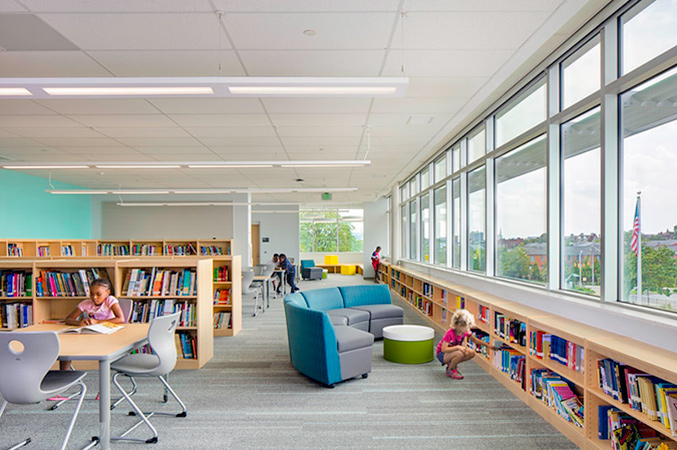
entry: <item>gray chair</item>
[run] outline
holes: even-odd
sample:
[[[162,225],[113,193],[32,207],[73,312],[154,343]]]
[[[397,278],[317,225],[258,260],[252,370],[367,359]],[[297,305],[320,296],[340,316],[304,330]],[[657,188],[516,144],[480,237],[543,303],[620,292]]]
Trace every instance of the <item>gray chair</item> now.
[[[111,365],[111,369],[116,372],[113,378],[113,383],[134,410],[130,415],[137,415],[142,419],[120,436],[111,438],[113,440],[129,440],[150,443],[158,442],[158,433],[148,419],[155,415],[169,415],[177,417],[187,417],[187,411],[184,404],[171,387],[166,380],[166,376],[175,368],[177,357],[177,352],[174,339],[175,330],[179,320],[180,312],[158,317],[151,321],[148,333],[148,342],[154,354],[140,353],[127,355]],[[181,413],[148,412],[142,412],[127,392],[123,389],[118,380],[119,376],[134,377],[156,377],[160,380],[164,387],[178,403],[182,409]],[[152,438],[147,439],[129,438],[125,436],[142,423],[145,423],[153,434]]]
[[[0,393],[4,399],[0,412],[1,417],[8,403],[19,404],[31,404],[38,403],[56,395],[63,393],[76,385],[80,385],[79,400],[71,419],[61,450],[66,448],[75,422],[87,389],[82,380],[87,372],[79,371],[55,371],[49,370],[56,360],[60,350],[60,346],[57,333],[51,330],[43,332],[22,332],[0,333]],[[11,448],[13,449],[24,446],[31,442],[29,438]]]
[[[255,273],[253,270],[242,271],[242,295],[248,295],[255,294],[254,301],[255,299],[254,311],[253,316],[256,316],[258,313],[260,308],[262,309],[263,305],[259,307],[258,303],[259,295],[259,290],[257,286],[252,286]]]

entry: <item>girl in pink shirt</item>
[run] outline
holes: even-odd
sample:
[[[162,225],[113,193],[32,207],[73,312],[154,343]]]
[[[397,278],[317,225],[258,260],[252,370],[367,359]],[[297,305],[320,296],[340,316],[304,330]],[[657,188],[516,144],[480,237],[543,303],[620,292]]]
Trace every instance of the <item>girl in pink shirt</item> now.
[[[443,365],[447,364],[446,375],[454,379],[462,379],[463,375],[458,371],[457,366],[459,363],[470,360],[475,356],[475,352],[467,346],[467,339],[474,339],[470,330],[475,325],[474,318],[470,312],[463,309],[454,312],[451,318],[451,326],[437,346],[437,358]]]

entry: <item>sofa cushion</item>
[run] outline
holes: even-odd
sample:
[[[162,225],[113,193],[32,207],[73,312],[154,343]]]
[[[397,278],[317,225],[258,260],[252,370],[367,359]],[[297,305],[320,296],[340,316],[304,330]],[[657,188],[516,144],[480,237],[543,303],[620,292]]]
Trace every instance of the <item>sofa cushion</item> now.
[[[346,326],[334,326],[334,332],[336,336],[338,353],[341,353],[372,346],[374,341],[374,336],[367,332]]]
[[[327,314],[333,326],[346,326],[348,325],[348,321],[347,317],[343,316],[333,315],[325,313],[326,314]]]
[[[339,308],[344,308],[343,298],[338,288],[328,288],[326,289],[309,290],[301,292],[305,299],[308,307],[318,310],[323,311]]]
[[[375,304],[371,305],[354,306],[349,309],[361,310],[366,311],[370,313],[370,320],[375,320],[387,318],[392,318],[403,317],[403,309],[397,306],[389,304]]]
[[[288,302],[296,306],[307,308],[308,306],[306,301],[304,297],[299,293],[291,293],[285,297],[285,302]]]
[[[355,326],[361,323],[366,323],[368,326],[369,319],[369,312],[361,310],[350,308],[341,308],[339,309],[334,309],[326,311],[326,314],[331,318],[333,323],[334,318],[345,318],[347,321],[346,325],[351,326]],[[366,331],[368,329],[367,325]]]
[[[383,304],[390,304],[391,302],[390,291],[386,285],[361,285],[357,286],[347,286],[338,288],[343,298],[343,301],[346,308],[364,305]]]

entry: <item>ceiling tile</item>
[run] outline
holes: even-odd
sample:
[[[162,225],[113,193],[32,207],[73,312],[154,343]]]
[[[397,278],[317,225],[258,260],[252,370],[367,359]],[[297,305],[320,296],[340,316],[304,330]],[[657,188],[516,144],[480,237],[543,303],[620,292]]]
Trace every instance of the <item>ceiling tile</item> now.
[[[177,147],[187,147],[200,146],[200,142],[193,138],[140,138],[119,138],[118,141],[126,145],[133,147],[154,147],[158,146]]]
[[[153,12],[157,13],[166,12],[208,12],[213,11],[208,0],[167,0],[157,1],[117,0],[113,2],[103,2],[75,0],[22,0],[23,4],[32,11],[37,12],[57,12],[61,13],[70,12]]]
[[[86,53],[78,51],[62,51],[56,52],[34,51],[10,52],[0,51],[0,77],[88,77],[113,76],[107,70],[88,57]]]
[[[221,126],[223,127],[186,127],[186,130],[194,136],[200,138],[227,137],[275,137],[275,131],[272,126],[262,127],[239,126],[227,127]]]
[[[57,114],[53,111],[44,107],[32,100],[8,99],[2,99],[0,102],[0,115],[5,115],[9,114],[14,115],[33,114],[42,115]]]
[[[303,126],[291,127],[282,126],[277,128],[279,136],[283,138],[290,137],[357,137],[362,136],[364,130],[362,126],[342,127],[320,126],[301,127]]]
[[[62,114],[84,114],[88,115],[95,114],[158,114],[158,110],[154,106],[144,99],[113,99],[109,98],[101,99],[92,98],[88,99],[52,99],[36,100],[34,101],[44,107]]]
[[[484,77],[494,74],[499,67],[504,64],[513,53],[511,49],[492,50],[488,49],[468,50],[457,49],[459,50],[404,50],[404,57],[405,71],[407,75],[417,77]],[[383,72],[383,76],[401,76],[402,55],[400,51],[390,51]]]
[[[362,126],[366,121],[366,115],[356,114],[271,114],[271,118],[275,126],[282,127],[290,126],[294,127],[339,126]]]
[[[337,14],[327,13],[267,13],[247,14],[233,13],[224,15],[223,20],[236,48],[241,50],[300,49],[322,49],[326,50],[347,49],[381,49],[386,48],[397,15],[392,13],[362,12]],[[317,34],[313,36],[307,36],[302,32],[309,29],[315,30]]]
[[[177,127],[169,128],[171,127],[133,127],[97,127],[97,131],[106,136],[114,138],[154,137],[168,138],[173,137],[191,137],[184,129]]]
[[[264,110],[259,99],[251,98],[211,98],[207,99],[189,98],[180,99],[159,98],[147,100],[166,114],[223,114],[236,113],[241,114],[260,113],[264,113]]]
[[[201,76],[242,76],[246,75],[235,53],[230,50],[180,50],[94,51],[89,52],[92,58],[117,76],[155,76],[159,77],[184,76],[196,77]]]
[[[66,117],[58,115],[19,115],[15,116],[5,115],[0,115],[0,126],[5,128],[10,127],[82,127],[82,125]]]
[[[552,11],[558,7],[565,0],[511,0],[508,2],[496,2],[496,0],[406,0],[402,8],[406,11],[509,11]]]
[[[205,147],[194,146],[192,147],[167,147],[162,146],[158,147],[135,147],[136,150],[145,154],[158,158],[158,155],[169,154],[185,154],[187,159],[190,159],[189,155],[202,154],[210,155],[216,159],[213,151]]]
[[[406,92],[406,97],[433,97],[437,96],[444,97],[455,97],[470,98],[476,92],[489,80],[489,76],[483,77],[409,77],[409,83]]]
[[[283,145],[292,147],[297,146],[306,146],[327,147],[336,145],[337,146],[358,146],[360,141],[360,136],[347,137],[343,136],[338,137],[336,136],[331,137],[323,136],[317,137],[282,137]]]
[[[96,127],[128,127],[132,128],[153,127],[177,127],[177,125],[167,117],[161,114],[121,114],[81,115],[75,114],[68,116],[72,119],[87,126]]]
[[[53,51],[78,50],[78,47],[66,39],[50,26],[46,24],[36,16],[32,14],[13,14],[0,14],[0,47],[8,51]]]
[[[389,113],[425,115],[426,114],[432,115],[441,114],[452,114],[458,111],[465,103],[465,99],[453,98],[381,98],[379,99],[374,99],[374,104],[372,110],[375,113]]]
[[[264,50],[259,51],[249,50],[244,50],[239,52],[250,76],[378,76],[385,51],[381,50],[339,50],[331,51],[309,50],[280,50],[276,51]]]
[[[272,114],[284,113],[285,114],[310,114],[323,113],[334,114],[367,114],[372,100],[369,98],[263,98],[262,101],[267,111]]]
[[[254,2],[250,0],[213,0],[217,9],[227,12],[296,12],[300,11],[307,12],[327,12],[331,11],[342,12],[387,11],[398,11],[399,0],[370,0],[365,4],[364,0],[294,0],[294,2],[284,2],[277,0],[258,0]]]
[[[371,127],[392,126],[401,126],[405,130],[411,130],[422,125],[411,125],[407,122],[413,115],[408,113],[390,113],[374,113],[369,116],[369,124]],[[427,116],[431,119],[428,125],[423,125],[424,126],[442,126],[453,117],[451,114],[413,114],[415,116]]]
[[[219,26],[215,13],[196,13],[174,14],[157,13],[153,14],[119,14],[115,13],[53,14],[41,14],[42,19],[84,50],[199,50],[225,48],[229,48],[228,41],[224,38],[219,45]]]
[[[61,146],[60,149],[64,151],[82,156],[91,159],[96,159],[96,156],[117,155],[131,155],[140,153],[136,150],[128,147],[118,146],[76,147],[71,147]]]
[[[216,147],[246,147],[269,146],[277,146],[281,144],[277,137],[210,137],[208,138],[201,138],[200,141],[205,145],[211,148]]]
[[[56,128],[48,127],[27,127],[19,128],[13,127],[4,129],[19,136],[31,138],[50,137],[58,137],[67,138],[71,137],[76,138],[82,138],[101,137],[101,134],[89,128],[81,127],[77,128],[73,127],[60,127]]]
[[[27,9],[14,0],[0,0],[0,12],[26,12]]]
[[[113,147],[120,146],[120,143],[112,139],[103,137],[99,138],[70,138],[48,137],[46,138],[35,138],[36,141],[48,146],[55,147],[109,147]]]
[[[240,146],[225,146],[213,145],[209,147],[213,152],[220,154],[232,154],[234,153],[246,155],[264,155],[269,154],[284,153],[284,148],[278,143],[278,145],[262,146],[248,145],[245,152],[241,152]]]
[[[267,115],[263,114],[176,114],[169,117],[181,126],[188,127],[212,127],[221,126],[225,127],[240,126],[270,126],[271,123]]]

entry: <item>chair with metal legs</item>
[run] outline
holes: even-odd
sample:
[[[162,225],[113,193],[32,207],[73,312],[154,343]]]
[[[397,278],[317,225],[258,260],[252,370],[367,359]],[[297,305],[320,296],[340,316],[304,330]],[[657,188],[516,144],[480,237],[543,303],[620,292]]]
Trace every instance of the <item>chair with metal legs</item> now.
[[[168,415],[178,417],[187,417],[187,411],[185,405],[167,382],[166,377],[175,367],[177,358],[177,353],[174,340],[174,333],[179,320],[180,312],[155,318],[151,322],[148,333],[148,342],[154,354],[139,353],[126,356],[111,365],[111,369],[116,372],[113,378],[113,383],[134,410],[129,414],[138,416],[142,419],[126,431],[121,436],[110,438],[114,440],[129,440],[150,443],[158,443],[158,433],[148,419],[155,415]],[[152,412],[143,412],[131,398],[129,394],[123,389],[118,379],[122,375],[130,378],[139,377],[157,377],[166,389],[181,407],[182,411],[178,413]],[[129,438],[125,436],[143,423],[153,432],[153,437],[148,439]]]
[[[79,371],[55,371],[49,370],[57,359],[60,349],[57,333],[51,330],[43,332],[22,332],[0,333],[0,393],[4,400],[0,409],[0,418],[8,403],[19,404],[32,404],[41,402],[55,395],[63,393],[76,385],[80,385],[79,399],[68,428],[61,449],[66,448],[86,392],[86,386],[82,380],[87,372]],[[31,442],[30,438],[10,448],[16,449],[24,446]]]

